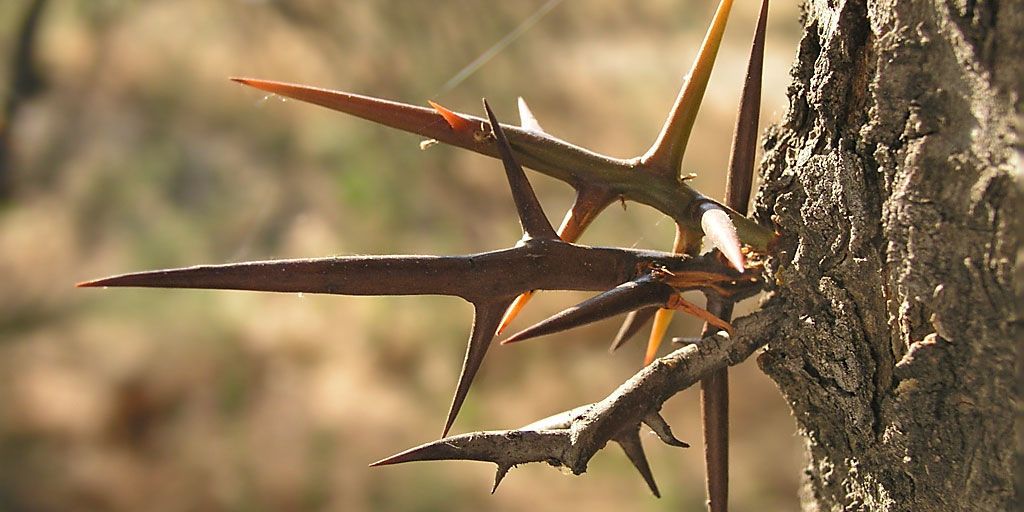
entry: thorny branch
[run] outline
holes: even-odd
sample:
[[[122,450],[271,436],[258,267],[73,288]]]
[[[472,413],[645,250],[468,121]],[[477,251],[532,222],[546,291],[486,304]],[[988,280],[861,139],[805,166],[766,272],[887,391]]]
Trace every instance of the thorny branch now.
[[[127,274],[81,283],[85,287],[127,286],[225,289],[363,295],[452,295],[474,304],[475,315],[464,362],[441,439],[374,463],[383,465],[422,460],[455,459],[489,461],[498,465],[495,489],[511,466],[543,461],[581,474],[593,456],[611,440],[619,444],[655,494],[659,494],[638,434],[645,423],[669,446],[688,446],[674,437],[659,411],[667,398],[744,360],[768,340],[738,336],[728,321],[731,304],[762,290],[760,255],[768,250],[775,233],[743,216],[752,172],[759,101],[759,80],[749,73],[734,143],[727,205],[723,205],[690,188],[679,172],[686,144],[721,41],[732,0],[721,0],[700,52],[657,140],[648,152],[631,160],[613,159],[547,135],[524,101],[519,98],[520,126],[501,125],[485,100],[485,118],[457,113],[430,101],[431,109],[354,94],[280,82],[238,78],[233,80],[264,90],[320,105],[501,159],[523,231],[523,238],[510,249],[460,256],[360,256],[211,265]],[[577,290],[602,292],[506,339],[506,343],[561,331],[622,313],[631,315],[611,347],[616,348],[651,318],[655,320],[646,358],[653,360],[673,310],[685,311],[707,321],[703,339],[653,362],[603,400],[512,430],[447,436],[492,340],[511,320],[535,290]],[[677,221],[677,239],[672,253],[576,245],[579,236],[602,210],[617,199],[630,199],[651,205]],[[569,183],[577,192],[576,200],[557,231],[552,228],[519,162]],[[712,507],[724,507],[725,464],[709,465],[709,485]],[[763,1],[750,67],[759,76],[767,0]],[[708,296],[709,313],[679,296],[686,290],[700,290]],[[701,239],[706,236],[716,249],[698,256]],[[763,321],[757,315],[741,320],[741,325]],[[715,443],[724,449],[724,434]]]
[[[584,473],[591,458],[610,441],[618,441],[656,496],[658,491],[638,442],[637,434],[643,423],[649,426],[664,443],[674,446],[687,446],[675,438],[659,412],[666,400],[720,370],[742,362],[768,341],[766,337],[751,337],[744,333],[770,333],[769,316],[755,313],[737,321],[737,334],[733,336],[718,333],[678,349],[642,369],[604,399],[513,430],[477,432],[448,437],[416,447],[372,464],[376,466],[418,461],[443,460],[466,460],[491,462],[498,465],[495,488],[511,467],[521,464],[540,462],[565,467],[577,475]]]

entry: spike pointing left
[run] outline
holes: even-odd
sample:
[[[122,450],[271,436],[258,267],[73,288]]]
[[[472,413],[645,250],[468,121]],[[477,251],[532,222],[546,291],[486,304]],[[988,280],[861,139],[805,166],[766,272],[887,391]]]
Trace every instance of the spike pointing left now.
[[[545,215],[541,206],[527,178],[523,169],[517,162],[513,155],[512,150],[501,126],[485,98],[483,102],[506,173],[525,236],[532,239],[544,239],[555,240],[559,238]]]

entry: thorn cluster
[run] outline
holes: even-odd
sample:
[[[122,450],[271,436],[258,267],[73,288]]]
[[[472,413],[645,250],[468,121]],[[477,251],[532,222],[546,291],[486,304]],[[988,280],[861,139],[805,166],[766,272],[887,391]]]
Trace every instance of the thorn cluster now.
[[[626,418],[597,432],[585,431],[595,442],[583,456],[578,452],[579,428],[594,429],[594,421],[577,421],[595,410],[579,408],[515,430],[447,436],[493,339],[509,325],[536,290],[576,290],[600,293],[505,339],[506,344],[561,331],[627,312],[629,317],[610,347],[614,351],[653,318],[655,322],[645,360],[652,362],[674,311],[683,311],[705,320],[711,333],[719,329],[734,334],[725,314],[717,316],[684,300],[679,293],[697,289],[725,305],[750,296],[762,289],[760,265],[747,261],[747,253],[764,253],[775,234],[740,214],[744,209],[733,197],[749,197],[749,175],[725,206],[692,189],[680,172],[683,155],[714,61],[732,1],[722,0],[698,57],[654,145],[640,157],[618,160],[568,143],[546,133],[523,99],[518,99],[520,126],[501,125],[485,99],[483,118],[459,113],[433,102],[426,108],[355,94],[281,82],[242,78],[232,80],[272,93],[309,102],[500,159],[502,163],[524,235],[512,248],[460,256],[358,256],[209,265],[125,274],[81,283],[81,287],[140,287],[224,289],[352,295],[447,295],[460,297],[474,305],[474,318],[462,368],[440,439],[372,464],[382,465],[419,460],[455,459],[486,460],[498,464],[495,488],[513,464],[541,461],[566,465],[581,473],[588,458],[609,440],[619,444],[655,495],[659,494],[637,433],[644,423],[666,444],[684,447],[657,411],[664,399],[625,414],[608,404],[610,417]],[[589,225],[610,203],[627,199],[648,204],[676,220],[677,238],[672,253],[575,244]],[[548,220],[520,163],[566,182],[576,190],[576,198],[556,232]],[[732,173],[752,172],[755,131],[746,130],[734,145]],[[700,256],[700,241],[706,237],[716,249]],[[739,124],[750,124],[750,106],[742,108]],[[763,47],[763,22],[754,43]],[[716,366],[728,364],[719,353]]]

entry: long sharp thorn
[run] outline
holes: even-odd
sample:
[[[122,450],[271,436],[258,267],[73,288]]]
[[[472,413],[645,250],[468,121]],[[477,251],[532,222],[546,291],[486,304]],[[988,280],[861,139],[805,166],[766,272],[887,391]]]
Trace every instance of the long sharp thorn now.
[[[457,386],[441,438],[447,435],[467,395],[474,378],[493,339],[495,331],[503,313],[511,301],[504,301],[495,303],[485,303],[475,304],[475,317],[462,369],[459,378]]]
[[[740,214],[745,215],[751,191],[757,140],[761,99],[762,72],[763,66],[768,8],[769,0],[763,0],[751,48],[751,54],[742,91],[738,117],[733,140],[726,186],[726,204]]]
[[[665,304],[675,292],[673,288],[661,282],[645,278],[623,284],[574,306],[511,336],[501,343],[505,344],[512,343],[536,337],[563,331],[643,307],[656,304]]]
[[[410,256],[356,256],[308,259],[263,261],[216,265],[206,265],[126,274],[78,283],[77,287],[131,287],[217,289],[283,292],[296,292],[350,295],[443,295],[466,296],[472,287],[461,281],[475,276],[472,263],[464,257]]]
[[[615,200],[616,195],[600,187],[584,186],[577,189],[577,193],[573,204],[564,217],[557,233],[562,240],[571,243],[576,242],[585,230],[602,211]],[[520,295],[506,313],[498,329],[499,335],[503,332],[532,298],[535,293],[531,291]]]
[[[701,226],[712,245],[719,249],[737,271],[743,272],[746,264],[740,245],[735,226],[728,214],[721,206],[710,201],[704,201],[699,208],[701,212],[700,220]]]
[[[741,99],[726,185],[726,204],[742,215],[746,213],[750,194],[759,117],[764,45],[769,1],[763,0],[751,49],[751,54]],[[707,485],[708,505],[711,512],[728,510],[728,484],[729,476],[728,453],[729,416],[728,411],[728,372],[723,368],[701,382],[702,419],[705,441],[705,462],[707,469]],[[723,321],[730,320],[732,313],[731,302],[721,301],[709,296],[708,310]],[[712,322],[708,322],[704,327],[705,334],[711,331]]]
[[[629,313],[616,336],[613,340],[609,348],[609,352],[614,352],[630,339],[649,322],[660,308],[656,307],[647,307]]]
[[[517,101],[520,117],[520,127],[526,130],[542,133],[546,133],[543,129],[525,101],[523,97],[518,97]]]
[[[437,111],[431,108],[422,107],[351,93],[298,84],[250,78],[232,77],[233,81],[267,92],[332,109],[387,126],[453,144],[465,146],[473,141],[473,135],[453,130],[444,117]],[[471,116],[458,116],[473,122],[480,122]]]
[[[523,229],[525,235],[530,238],[551,239],[558,239],[558,235],[551,226],[522,168],[516,161],[511,148],[501,126],[486,100],[483,100],[484,105],[506,173]]]
[[[627,457],[643,478],[651,491],[655,497],[660,498],[661,496],[643,448],[639,434],[637,430],[630,429],[628,432],[621,434],[614,439],[624,451]]]
[[[677,183],[670,192],[671,201],[665,201],[666,195],[652,195],[630,188],[629,184],[636,182],[635,159],[618,159],[599,154],[543,133],[512,126],[502,126],[515,147],[521,164],[575,186],[582,177],[590,182],[618,190],[630,199],[651,205],[679,221],[692,222],[686,215],[687,205],[702,196],[684,183]],[[231,78],[236,82],[271,93],[318,105],[397,129],[492,157],[499,157],[496,146],[487,142],[486,134],[480,130],[456,130],[437,110],[356,94],[297,84],[250,78]],[[771,231],[741,216],[737,216],[738,225],[745,242],[763,251],[773,237]],[[474,123],[483,123],[485,119],[470,115],[451,112],[459,118]]]
[[[733,2],[729,0],[721,0],[697,56],[685,82],[677,97],[668,117],[654,144],[642,158],[643,162],[652,168],[665,173],[678,173],[692,128],[711,74]]]

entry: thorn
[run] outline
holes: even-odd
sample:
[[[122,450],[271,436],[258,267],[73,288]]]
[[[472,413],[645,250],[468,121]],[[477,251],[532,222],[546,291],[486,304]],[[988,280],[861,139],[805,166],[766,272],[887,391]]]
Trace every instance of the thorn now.
[[[464,402],[474,378],[492,341],[502,314],[511,302],[475,304],[475,317],[462,368],[449,412],[441,437],[446,437],[460,409]]]
[[[647,307],[629,313],[616,336],[613,340],[609,348],[609,352],[614,352],[630,339],[649,322],[660,308],[656,307]]]
[[[535,238],[556,240],[558,236],[550,224],[522,168],[516,161],[502,127],[485,99],[483,103],[495,137],[498,150],[504,165],[515,204],[517,208],[524,233],[528,238]]]
[[[746,76],[742,90],[738,116],[733,139],[726,185],[726,204],[742,215],[746,214],[753,178],[761,100],[762,76],[768,7],[768,0],[763,0],[754,34]]]
[[[241,290],[294,293],[298,292],[343,295],[449,295],[462,297],[479,295],[466,280],[479,276],[471,266],[459,264],[466,261],[464,257],[408,256],[354,256],[306,259],[261,261],[216,265],[206,265],[124,274],[78,283],[78,287],[130,287]]]
[[[530,109],[523,97],[518,97],[517,102],[520,115],[520,127],[526,130],[543,133],[545,132]]]
[[[648,425],[657,436],[665,443],[671,446],[687,448],[691,445],[676,438],[673,434],[669,425],[658,412],[654,412],[643,417],[644,424]]]
[[[513,343],[536,337],[563,331],[643,307],[656,304],[664,305],[675,292],[674,288],[646,276],[639,279],[625,283],[589,299],[519,332],[504,340],[502,344]]]
[[[669,300],[668,308],[685,312],[703,320],[710,325],[718,328],[724,330],[731,335],[733,334],[733,327],[726,321],[719,318],[706,310],[695,305],[683,299],[680,295],[677,294]]]
[[[719,249],[734,268],[739,272],[744,272],[745,266],[745,258],[741,250],[736,228],[728,214],[721,206],[710,201],[704,201],[699,208],[701,212],[700,222],[701,226],[712,245]]]
[[[510,466],[499,464],[497,464],[497,469],[493,486],[491,490],[492,496],[496,491],[499,485],[506,475],[511,468]]]
[[[648,365],[652,363],[656,357],[658,349],[672,320],[672,310],[669,309],[659,308],[654,317],[654,321],[649,338],[644,360],[644,366]],[[678,297],[677,293],[671,296],[668,300],[671,301],[674,297]]]
[[[678,173],[692,128],[710,77],[732,5],[732,0],[721,0],[703,41],[701,48],[681,89],[666,121],[654,144],[640,159],[654,170],[664,173]]]
[[[454,137],[450,126],[437,110],[368,96],[304,85],[250,78],[232,77],[231,80],[260,90],[328,108],[387,126],[451,144],[472,148],[473,138],[467,133],[454,131],[458,137]]]
[[[369,467],[376,467],[422,461],[449,460],[461,460],[462,456],[460,442],[466,435],[461,435],[429,442],[412,448],[369,464]]]
[[[437,103],[428,100],[428,104],[439,114],[441,115],[452,129],[457,132],[461,132],[472,133],[478,126],[468,119],[452,111]]]
[[[574,202],[564,217],[558,231],[560,237],[564,242],[575,243],[596,218],[602,212],[617,199],[618,195],[598,186],[584,185],[577,187]]]
[[[641,440],[637,429],[630,429],[627,433],[623,433],[614,438],[614,441],[618,443],[625,453],[627,457],[643,478],[651,491],[655,497],[660,498],[661,496],[643,448]]]

